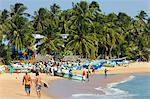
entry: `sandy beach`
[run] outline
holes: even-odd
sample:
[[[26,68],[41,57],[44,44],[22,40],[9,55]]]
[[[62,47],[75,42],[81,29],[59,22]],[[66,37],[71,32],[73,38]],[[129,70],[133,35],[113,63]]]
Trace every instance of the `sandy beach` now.
[[[31,94],[30,96],[26,96],[26,94],[24,90],[24,85],[22,85],[22,80],[24,73],[19,74],[13,73],[15,74],[10,75],[12,74],[4,74],[0,75],[0,98],[5,99],[37,99],[35,88],[34,82],[32,83]],[[60,79],[62,78],[57,77],[49,76],[45,74],[40,74],[42,78],[43,81],[48,82],[49,82],[49,84],[53,82],[55,80]],[[52,99],[55,97],[53,97],[49,94],[48,93],[47,88],[42,87],[42,94],[40,99]],[[30,75],[33,80],[35,78],[35,74],[31,73],[28,75]]]
[[[97,70],[96,69],[95,74],[104,74],[104,70],[107,69],[108,70],[108,74],[122,74],[137,73],[150,73],[150,62],[134,62],[136,63],[131,63],[128,65],[123,66],[109,67],[103,67],[99,70]],[[82,74],[82,71],[78,70],[75,70],[74,73],[78,74]]]
[[[103,87],[110,83],[115,82],[121,81],[126,79],[131,75],[129,74],[142,73],[150,73],[150,61],[149,63],[145,62],[139,62],[137,63],[132,63],[125,67],[124,66],[120,66],[113,68],[107,68],[108,70],[108,74],[112,74],[106,79],[103,75],[100,74],[104,74],[104,71],[105,67],[102,68],[102,69],[95,72],[96,75],[94,76],[92,75],[90,79],[90,82],[74,82],[70,80],[66,79],[61,80],[62,78],[54,76],[49,76],[45,74],[41,74],[42,80],[43,80],[49,84],[50,88],[49,87],[47,92],[47,88],[42,87],[42,94],[41,99],[53,99],[57,97],[57,98],[69,96],[73,93],[77,92],[84,93],[91,93],[89,92],[97,93],[97,91],[90,90],[92,89],[90,88],[95,88],[100,86]],[[35,85],[33,84],[32,86],[31,95],[30,97],[26,96],[26,94],[24,90],[24,86],[22,84],[22,78],[24,74],[25,73],[19,74],[13,73],[15,74],[1,74],[0,77],[0,97],[3,99],[36,99]],[[82,74],[82,71],[74,71],[74,73]],[[36,76],[32,73],[31,73],[30,74],[33,80],[35,77]],[[69,92],[67,96],[65,93],[66,89]],[[65,89],[65,86],[69,88]],[[102,94],[104,93],[102,92],[98,92]],[[116,75],[111,75],[114,74]],[[62,90],[59,90],[60,89]],[[85,91],[86,90],[88,91]]]

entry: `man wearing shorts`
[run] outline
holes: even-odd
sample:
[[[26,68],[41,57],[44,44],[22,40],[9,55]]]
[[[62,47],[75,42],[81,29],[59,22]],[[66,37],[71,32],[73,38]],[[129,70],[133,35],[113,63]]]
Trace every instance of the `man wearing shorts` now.
[[[40,98],[41,96],[41,76],[40,78],[38,71],[36,74],[35,84],[36,86],[35,85],[36,89],[36,92],[38,97]]]
[[[26,73],[23,78],[23,83],[21,84],[25,85],[25,90],[27,94],[27,96],[30,96],[30,92],[31,84],[32,84],[31,77],[27,74],[29,73]]]

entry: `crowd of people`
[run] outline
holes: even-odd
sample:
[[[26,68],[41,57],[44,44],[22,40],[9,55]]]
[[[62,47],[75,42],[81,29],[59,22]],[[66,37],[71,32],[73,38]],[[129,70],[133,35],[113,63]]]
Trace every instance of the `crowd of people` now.
[[[61,62],[55,61],[49,60],[51,61],[45,62],[41,61],[34,64],[33,70],[31,71],[36,72],[38,72],[45,73],[52,76],[61,76],[63,77],[66,73],[69,77],[67,78],[71,79],[73,75],[75,75],[72,71],[72,70],[76,70],[78,68],[76,67],[82,66],[80,62],[76,61],[78,62],[65,62],[59,61]],[[95,71],[93,67],[91,66],[85,66],[87,67],[83,67],[82,72],[83,70],[82,76],[82,80],[87,80],[85,79],[89,80],[89,76],[91,73],[92,72],[94,73]]]

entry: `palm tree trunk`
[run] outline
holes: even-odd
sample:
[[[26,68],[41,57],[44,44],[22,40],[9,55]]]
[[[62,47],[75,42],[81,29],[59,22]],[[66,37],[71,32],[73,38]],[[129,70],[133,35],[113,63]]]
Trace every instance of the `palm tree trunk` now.
[[[117,53],[117,58],[119,58],[119,53]]]
[[[9,41],[7,49],[7,56],[6,54],[7,58],[7,63],[10,63],[12,59],[11,58],[11,46],[10,41]]]
[[[106,49],[104,53],[106,54],[104,56],[106,60],[107,58],[107,52]]]
[[[0,58],[2,57],[1,54],[2,56],[2,51],[0,51]],[[0,42],[0,49],[2,49],[2,46]]]
[[[105,59],[105,48],[103,46],[102,49],[103,47],[102,52],[102,58]]]
[[[111,54],[113,47],[112,45],[109,50],[109,57],[111,60],[112,56],[112,52]]]

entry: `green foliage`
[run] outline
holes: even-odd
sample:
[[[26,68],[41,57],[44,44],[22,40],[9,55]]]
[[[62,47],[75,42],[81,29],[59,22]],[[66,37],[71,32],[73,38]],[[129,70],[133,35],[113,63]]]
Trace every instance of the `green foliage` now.
[[[30,13],[26,13],[27,8],[21,3],[17,3],[11,6],[10,10],[4,10],[0,12],[0,44],[1,52],[0,57],[4,57],[4,59],[11,60],[11,49],[14,45],[19,52],[23,48],[32,48],[35,43],[35,39],[31,34],[39,34],[45,37],[40,40],[42,44],[38,47],[37,52],[43,54],[57,54],[62,57],[64,55],[79,55],[84,58],[88,58],[92,59],[99,58],[105,58],[109,56],[109,58],[116,57],[126,57],[129,59],[133,59],[135,60],[139,58],[143,60],[148,60],[150,57],[150,19],[146,13],[146,12],[142,11],[134,18],[132,18],[125,13],[121,12],[117,14],[113,13],[106,15],[101,12],[100,6],[95,0],[90,3],[85,1],[81,1],[75,4],[72,4],[72,8],[65,10],[61,10],[59,5],[55,4],[51,5],[49,9],[43,8],[39,8],[39,10],[35,11],[35,15],[31,17]],[[6,37],[9,42],[7,46],[2,44],[3,35],[6,35]],[[69,36],[63,39],[61,36],[62,34],[66,34]]]

